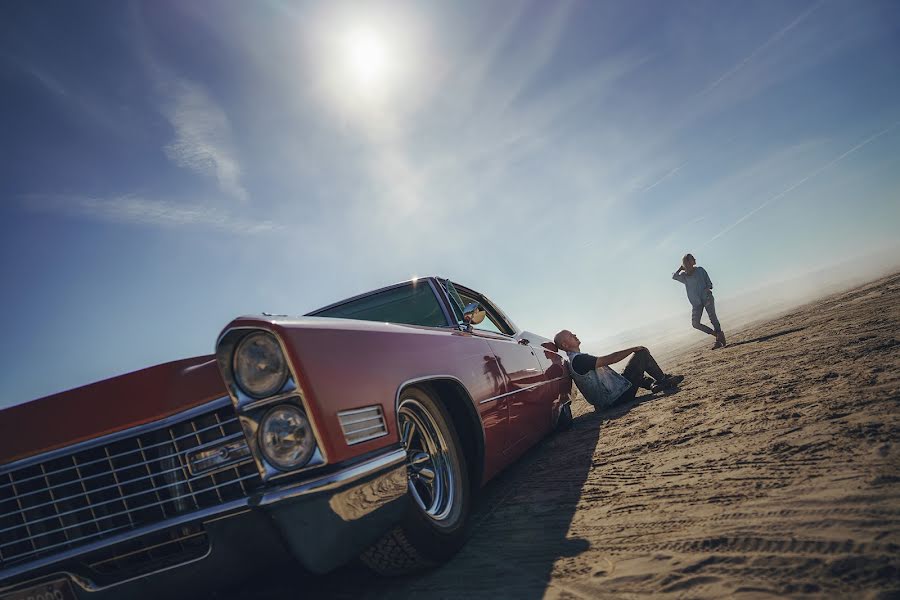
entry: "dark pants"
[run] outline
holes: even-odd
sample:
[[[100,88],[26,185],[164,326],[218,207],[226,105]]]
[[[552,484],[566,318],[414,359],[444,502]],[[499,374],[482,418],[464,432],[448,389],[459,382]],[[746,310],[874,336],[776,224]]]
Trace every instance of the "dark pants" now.
[[[647,349],[643,349],[633,355],[627,364],[622,374],[627,379],[633,384],[616,402],[626,402],[632,400],[635,396],[639,387],[643,385],[645,373],[649,375],[658,382],[665,378],[665,375],[655,360]]]

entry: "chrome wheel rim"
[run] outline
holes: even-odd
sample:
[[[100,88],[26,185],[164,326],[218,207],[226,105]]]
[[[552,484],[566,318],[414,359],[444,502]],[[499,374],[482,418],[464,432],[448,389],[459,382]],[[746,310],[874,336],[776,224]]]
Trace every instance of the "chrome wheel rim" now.
[[[398,412],[401,439],[407,454],[408,489],[411,495],[423,512],[435,521],[442,521],[449,516],[453,507],[455,479],[451,454],[445,439],[435,419],[426,407],[415,399],[407,398],[401,402]]]

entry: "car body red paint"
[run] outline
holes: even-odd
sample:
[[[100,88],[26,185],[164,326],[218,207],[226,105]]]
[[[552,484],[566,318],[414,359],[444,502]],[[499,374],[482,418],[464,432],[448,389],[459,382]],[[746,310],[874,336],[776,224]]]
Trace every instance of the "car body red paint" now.
[[[482,485],[553,429],[572,388],[563,355],[545,338],[518,329],[491,302],[473,290],[457,286],[465,298],[480,301],[499,331],[466,328],[453,316],[460,312],[445,279],[426,278],[364,294],[298,318],[263,316],[239,317],[224,327],[218,354],[172,362],[116,377],[0,411],[2,429],[15,433],[0,437],[0,515],[0,595],[59,579],[69,579],[78,597],[115,597],[108,589],[138,594],[132,582],[166,581],[175,586],[186,566],[147,567],[136,576],[100,575],[82,566],[98,553],[119,553],[124,543],[139,544],[150,535],[170,534],[169,524],[188,523],[212,537],[242,514],[258,515],[301,497],[306,504],[291,505],[291,515],[317,514],[312,507],[322,497],[331,505],[321,522],[303,525],[314,528],[333,518],[363,545],[397,516],[380,505],[353,506],[354,512],[339,504],[355,493],[363,496],[397,481],[406,469],[397,459],[400,441],[395,410],[405,385],[429,386],[445,395],[443,402],[460,402],[471,420],[456,427],[469,427],[479,464],[470,466]],[[213,406],[220,421],[237,415],[233,432],[220,425],[222,439],[250,439],[254,434],[261,410],[239,398],[228,376],[231,358],[223,341],[231,335],[261,329],[277,337],[292,371],[293,400],[305,410],[317,434],[317,462],[294,473],[276,473],[254,455],[260,476],[226,462],[222,471],[195,480],[186,467],[198,451],[219,443],[219,437],[207,442],[205,430],[220,434],[200,416],[190,421],[196,440],[178,428],[181,418]],[[427,326],[318,316],[392,290],[418,290],[429,303],[428,290],[437,304]],[[381,436],[350,445],[338,413],[379,406],[385,431]],[[302,539],[282,530],[281,540],[309,570],[325,571],[349,559],[346,546],[307,551]],[[134,522],[144,509],[142,502],[155,494],[164,514],[155,521]],[[199,484],[215,488],[222,502],[200,503]],[[86,485],[85,465],[105,464],[102,452],[109,458],[107,468]],[[131,523],[106,534],[103,518],[113,521],[125,513]],[[196,569],[230,560],[228,556],[210,551]],[[145,459],[143,467],[117,464],[131,455]],[[141,479],[147,487],[129,493],[128,481]],[[245,478],[239,485],[223,478],[233,471]],[[387,497],[384,507],[401,500],[396,490]],[[378,487],[356,490],[366,480],[379,481]],[[117,485],[96,486],[110,475]],[[197,506],[177,508],[185,497]],[[72,482],[56,483],[53,478],[72,476]],[[9,559],[13,549],[28,559]],[[438,314],[446,315],[446,323],[434,325]],[[113,516],[97,518],[101,506]],[[178,439],[189,440],[187,451],[179,445]],[[13,536],[28,534],[28,545]],[[88,524],[98,531],[86,537]],[[119,493],[110,501],[101,494]]]

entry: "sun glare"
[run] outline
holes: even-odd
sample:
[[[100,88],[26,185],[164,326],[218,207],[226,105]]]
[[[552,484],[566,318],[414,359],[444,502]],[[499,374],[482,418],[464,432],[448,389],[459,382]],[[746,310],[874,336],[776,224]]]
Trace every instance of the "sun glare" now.
[[[412,104],[418,101],[423,84],[421,55],[425,54],[419,27],[414,19],[401,11],[392,10],[366,14],[337,10],[324,13],[319,20],[327,25],[316,29],[317,35],[310,37],[311,44],[304,47],[304,54],[312,61],[311,65],[319,77],[319,85],[314,86],[323,93],[322,99],[340,118],[357,122],[370,131],[395,126]]]
[[[347,33],[344,44],[345,61],[353,80],[362,90],[372,92],[383,86],[388,75],[390,63],[390,52],[382,36],[370,28],[358,28]]]

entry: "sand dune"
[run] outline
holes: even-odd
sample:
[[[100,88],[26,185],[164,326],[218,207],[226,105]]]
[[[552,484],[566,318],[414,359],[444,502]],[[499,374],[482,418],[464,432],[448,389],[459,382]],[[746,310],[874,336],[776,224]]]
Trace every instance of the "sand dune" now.
[[[342,597],[529,598],[678,597],[900,597],[900,274],[800,308],[770,322],[731,332],[729,348],[712,352],[704,346],[686,349],[664,368],[688,375],[683,389],[666,396],[640,396],[629,404],[599,414],[579,398],[574,429],[550,438],[489,486],[477,511],[472,538],[455,560],[435,571],[402,579],[382,580],[355,566],[301,583],[309,593]],[[245,587],[235,597],[287,597],[299,584],[281,579],[262,587]]]

